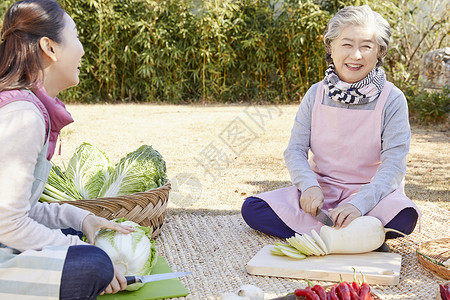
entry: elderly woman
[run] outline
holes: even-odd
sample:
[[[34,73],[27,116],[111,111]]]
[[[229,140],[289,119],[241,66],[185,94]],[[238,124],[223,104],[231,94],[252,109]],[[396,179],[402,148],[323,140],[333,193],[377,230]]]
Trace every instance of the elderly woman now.
[[[420,213],[417,207],[404,193],[404,177],[406,169],[406,156],[409,150],[410,132],[406,99],[402,92],[386,79],[385,72],[380,67],[389,47],[390,27],[387,21],[365,4],[358,7],[348,6],[339,11],[330,20],[324,34],[327,68],[324,79],[310,88],[302,100],[294,122],[289,143],[283,155],[294,186],[263,193],[246,199],[242,207],[242,216],[249,226],[264,233],[284,238],[300,233],[309,233],[312,229],[319,230],[322,224],[314,218],[321,208],[328,213],[337,228],[344,227],[357,217],[367,215],[378,217],[385,226],[409,234],[414,230]],[[389,233],[386,238],[395,238],[396,234]]]
[[[56,96],[62,90],[78,84],[79,80],[79,67],[84,51],[78,37],[76,24],[55,0],[25,0],[13,4],[6,13],[1,31],[0,56],[0,267],[0,294],[2,299],[96,299],[100,293],[115,293],[126,288],[127,284],[124,275],[117,272],[107,254],[101,249],[82,241],[77,235],[67,234],[73,231],[82,231],[91,243],[97,230],[103,227],[129,234],[132,229],[96,216],[89,212],[68,204],[50,204],[38,202],[51,167],[50,162],[60,130],[74,120]]]

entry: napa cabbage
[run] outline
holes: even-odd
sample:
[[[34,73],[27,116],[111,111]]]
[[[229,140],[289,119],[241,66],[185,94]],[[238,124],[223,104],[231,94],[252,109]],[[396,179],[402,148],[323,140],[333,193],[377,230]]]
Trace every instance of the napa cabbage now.
[[[88,143],[82,143],[76,150],[69,162],[66,172],[66,177],[72,181],[80,195],[85,199],[89,199],[98,198],[100,190],[104,184],[109,178],[111,173],[113,172],[114,166],[103,152],[96,147]]]
[[[115,167],[113,172],[109,178],[104,183],[99,193],[99,197],[109,197],[130,194],[140,192],[159,187],[165,184],[167,180],[166,175],[166,164],[160,153],[151,146],[147,145],[142,145],[141,147],[123,157]]]
[[[121,224],[132,226],[135,231],[128,234],[124,234],[120,232],[107,229],[100,229],[96,234],[94,245],[102,249],[107,253],[117,270],[125,276],[144,276],[150,274],[157,261],[157,251],[155,241],[151,241],[152,230],[151,226],[147,227],[140,226],[134,222],[123,219],[114,220]],[[128,286],[125,290],[133,291],[142,287],[143,283],[136,283]]]
[[[96,147],[88,143],[83,143],[76,150],[69,162],[67,169],[64,173],[59,167],[53,163],[48,180],[40,200],[49,202],[58,201],[70,201],[82,199],[91,199],[103,197],[112,197],[146,191],[163,185],[167,183],[166,164],[161,154],[150,146],[144,145],[122,158],[117,165],[114,166],[103,152]]]
[[[47,181],[45,185],[44,190],[39,199],[44,202],[61,201],[73,201],[83,199],[77,190],[72,180],[69,180],[60,167],[52,162],[50,163],[52,164]]]

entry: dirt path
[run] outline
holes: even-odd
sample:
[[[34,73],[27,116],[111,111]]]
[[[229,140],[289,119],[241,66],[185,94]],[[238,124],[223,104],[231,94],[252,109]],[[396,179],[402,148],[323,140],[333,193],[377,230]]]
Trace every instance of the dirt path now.
[[[192,105],[186,106],[163,105],[67,105],[68,109],[76,120],[62,132],[62,155],[53,157],[58,166],[67,163],[77,146],[84,142],[90,142],[105,152],[114,163],[143,144],[153,145],[164,157],[167,163],[168,173],[174,188],[171,194],[170,206],[173,211],[188,211],[204,213],[238,212],[244,198],[258,192],[265,191],[289,185],[290,179],[283,160],[283,152],[287,144],[296,111],[298,105],[268,106],[221,105]],[[450,210],[450,134],[448,130],[432,130],[413,126],[411,150],[408,159],[408,170],[406,178],[406,192],[410,198],[418,203],[429,201]]]

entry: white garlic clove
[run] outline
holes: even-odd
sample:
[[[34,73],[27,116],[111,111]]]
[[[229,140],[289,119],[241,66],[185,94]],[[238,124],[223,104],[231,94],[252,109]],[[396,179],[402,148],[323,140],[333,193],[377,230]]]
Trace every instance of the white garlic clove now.
[[[248,284],[240,287],[237,293],[240,296],[245,296],[249,298],[251,300],[264,300],[264,293],[262,289],[258,287],[253,285]]]

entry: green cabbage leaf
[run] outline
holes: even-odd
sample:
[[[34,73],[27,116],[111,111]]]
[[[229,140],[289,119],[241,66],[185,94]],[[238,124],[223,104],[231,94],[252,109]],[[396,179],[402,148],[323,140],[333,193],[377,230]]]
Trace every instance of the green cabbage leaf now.
[[[52,162],[52,164],[48,178],[44,188],[44,190],[40,197],[41,202],[66,201],[73,201],[83,199],[81,195],[78,192],[72,180],[69,180],[60,167]]]
[[[145,191],[159,187],[165,184],[167,180],[166,173],[166,164],[161,154],[151,146],[147,145],[142,145],[141,147],[123,157],[115,167],[113,172],[109,178],[104,183],[99,193],[99,197],[111,197]]]
[[[113,221],[123,224],[131,226],[135,231],[128,234],[124,234],[120,232],[107,229],[100,229],[96,234],[94,245],[102,249],[107,253],[117,270],[125,276],[144,276],[150,274],[157,261],[158,256],[156,246],[156,242],[151,240],[152,231],[151,226],[147,227],[140,226],[133,222],[122,218]],[[128,286],[125,290],[133,291],[142,287],[143,283],[136,283]]]
[[[93,199],[99,197],[99,193],[103,185],[109,178],[111,173],[113,172],[114,166],[103,152],[96,147],[88,143],[82,143],[76,150],[69,162],[66,172],[67,178],[74,182],[76,189],[83,198],[84,199]]]

